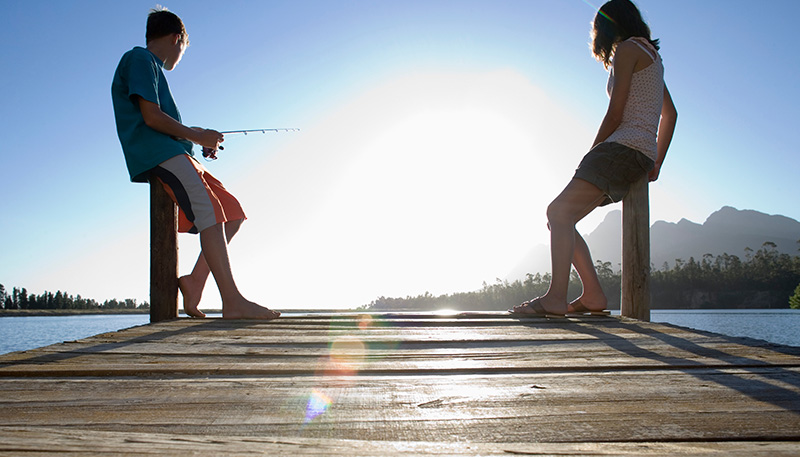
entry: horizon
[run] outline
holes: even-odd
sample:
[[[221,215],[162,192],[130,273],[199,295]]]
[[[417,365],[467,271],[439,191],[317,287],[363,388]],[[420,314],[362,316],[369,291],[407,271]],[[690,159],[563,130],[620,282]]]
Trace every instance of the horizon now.
[[[504,278],[496,278],[491,281],[484,281],[481,287],[471,290],[455,290],[435,295],[438,297],[464,293],[477,292],[481,290],[487,285],[497,284],[499,281],[511,283],[518,281],[523,281],[526,275],[544,275],[550,273],[549,267],[545,266],[531,271],[526,270],[524,275],[518,275],[522,271],[520,268],[525,262],[523,261]],[[375,297],[368,303],[339,308],[291,308],[286,311],[293,313],[314,312],[357,312],[374,301],[381,298],[390,299],[403,299],[422,296],[430,292],[426,291],[404,296],[391,297],[382,294]],[[693,221],[683,218],[676,222],[669,222],[661,220],[653,221],[650,224],[651,230],[657,223],[665,223],[669,225],[679,226],[683,221],[700,226],[704,226],[711,217],[727,209],[730,209],[738,213],[756,213],[761,216],[768,217],[780,217],[796,223],[800,226],[800,221],[778,214],[769,214],[750,209],[740,209],[726,205],[710,214],[702,223]],[[585,233],[584,236],[594,252],[597,241],[592,238],[594,234],[600,231],[601,227],[608,224],[611,217],[618,216],[614,213],[621,213],[621,208],[616,208],[608,212],[604,220],[590,233]],[[618,275],[621,271],[621,264],[617,263],[617,268],[613,269],[614,260],[620,260],[615,257],[610,259],[595,257],[592,259],[598,262],[610,262],[612,266],[612,270]],[[766,239],[754,249],[749,246],[742,246],[738,248],[744,253],[749,248],[754,251],[763,248],[767,243],[774,242],[776,238],[773,237],[768,240]],[[27,294],[41,295],[44,293],[54,293],[59,292],[75,297],[82,295],[59,290],[58,291],[46,290],[37,292],[28,290]],[[223,309],[219,308],[203,308],[203,311],[211,317],[216,313],[221,315]],[[455,310],[447,308],[434,310],[435,313],[442,313],[455,312]],[[537,245],[530,250],[535,253],[537,249],[544,248],[549,251],[549,245]],[[737,256],[736,252],[727,252],[709,253],[715,256],[726,254]],[[787,249],[781,247],[779,242],[775,246],[779,252],[787,252]],[[119,301],[124,301],[130,297],[113,297],[110,299],[115,299]],[[49,310],[45,309],[32,309],[28,311],[38,312],[45,312]],[[5,291],[10,297],[11,293],[6,284],[0,284],[5,287]],[[603,244],[611,244],[606,240],[601,240]],[[651,265],[657,263],[652,258],[651,253]],[[183,312],[182,304],[179,304],[179,311]],[[10,285],[14,288],[23,289],[17,285]],[[94,298],[84,296],[83,299],[92,299]],[[698,250],[697,258],[699,259],[701,255]],[[145,304],[137,301],[137,305],[141,305]],[[144,301],[149,304],[149,297]],[[608,254],[607,249],[601,252]],[[28,310],[15,310],[18,311],[26,311]],[[796,243],[800,243],[799,238]],[[102,304],[101,300],[98,304]]]
[[[605,70],[591,56],[587,46],[594,9],[588,2],[412,0],[398,4],[367,2],[281,1],[220,6],[209,1],[176,0],[164,4],[184,20],[192,43],[179,66],[166,76],[185,123],[222,130],[294,127],[300,132],[228,136],[217,161],[205,165],[241,200],[249,219],[229,248],[236,281],[246,296],[272,308],[355,308],[379,297],[470,291],[507,274],[534,245],[549,241],[544,208],[566,184],[592,140],[607,106]],[[4,3],[3,60],[17,63],[0,77],[8,132],[0,178],[7,197],[0,204],[0,283],[33,291],[58,290],[97,299],[149,299],[149,189],[129,183],[114,125],[109,90],[114,69],[125,51],[144,42],[144,25],[151,1],[111,2],[82,0],[75,2],[46,1],[36,7],[23,3]],[[651,222],[698,221],[727,205],[800,220],[798,165],[793,129],[800,119],[794,103],[800,96],[795,79],[800,63],[791,57],[792,20],[800,13],[800,2],[777,0],[744,16],[735,2],[717,0],[708,2],[643,0],[636,2],[662,46],[668,84],[679,113],[677,130],[660,179],[650,186]],[[180,235],[180,274],[187,274],[200,250],[197,236]],[[581,234],[593,231],[618,205],[598,210],[577,226]],[[219,308],[217,288],[209,282],[201,309]],[[780,71],[767,71],[748,62],[751,56],[779,64]],[[770,29],[770,35],[744,32]]]

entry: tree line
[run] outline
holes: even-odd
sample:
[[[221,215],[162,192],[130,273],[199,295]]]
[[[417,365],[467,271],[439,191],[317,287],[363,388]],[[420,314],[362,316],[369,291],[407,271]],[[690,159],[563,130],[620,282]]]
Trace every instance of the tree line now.
[[[706,253],[699,261],[692,257],[688,260],[676,259],[672,266],[666,263],[659,269],[651,268],[651,309],[761,308],[800,308],[800,257],[778,252],[776,244],[768,241],[757,252],[747,247],[744,259],[726,253],[718,256]],[[480,290],[435,296],[427,292],[416,297],[394,298],[380,297],[358,309],[372,311],[425,310],[453,309],[467,311],[490,310],[505,310],[526,300],[545,294],[551,279],[550,274],[527,274],[525,279],[511,282],[497,279],[494,284],[484,283]],[[7,310],[27,309],[46,310],[86,310],[149,309],[149,302],[140,304],[134,299],[96,301],[62,292],[45,292],[39,295],[30,293],[24,288],[13,287],[10,293],[0,283],[0,306]],[[614,271],[611,263],[598,260],[596,266],[598,277],[609,301],[609,309],[619,309],[621,290],[621,270]],[[581,284],[577,274],[573,270],[569,286],[569,296],[572,300],[580,294]]]
[[[120,300],[114,299],[106,300],[101,303],[93,299],[84,298],[80,295],[74,296],[60,290],[55,293],[46,291],[39,295],[30,293],[24,288],[13,287],[10,293],[0,283],[0,304],[3,309],[10,310],[30,309],[35,310],[105,310],[138,309],[144,310],[149,309],[149,303],[138,304],[136,299],[128,299]]]
[[[726,253],[718,256],[706,253],[699,261],[692,257],[687,260],[677,258],[671,266],[667,262],[659,269],[651,268],[651,309],[767,308],[800,308],[800,257],[778,252],[776,244],[768,241],[757,252],[747,247],[744,259]],[[394,298],[380,297],[359,309],[371,311],[413,310],[422,311],[449,309],[468,311],[489,310],[506,310],[524,301],[545,294],[551,279],[550,274],[527,274],[525,279],[511,282],[498,279],[494,284],[484,283],[481,290],[435,296],[427,292],[416,297]],[[611,263],[598,260],[596,266],[598,277],[609,301],[609,309],[619,309],[621,296],[621,270],[614,271]],[[578,297],[582,289],[578,275],[573,269],[569,286],[570,300]]]

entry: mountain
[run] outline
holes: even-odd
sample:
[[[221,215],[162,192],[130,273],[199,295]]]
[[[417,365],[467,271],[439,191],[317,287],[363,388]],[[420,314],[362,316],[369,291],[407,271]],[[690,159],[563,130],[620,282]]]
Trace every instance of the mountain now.
[[[770,215],[752,210],[740,210],[727,206],[711,214],[702,225],[683,219],[676,223],[657,221],[651,227],[651,264],[657,269],[662,269],[665,263],[672,267],[677,259],[688,261],[691,256],[699,261],[706,254],[717,256],[725,253],[738,256],[744,260],[748,254],[746,247],[756,251],[766,242],[775,243],[778,252],[797,255],[800,247],[800,222],[782,215]],[[621,210],[616,210],[609,213],[601,224],[592,232],[584,237],[592,253],[593,259],[611,263],[615,271],[621,269]],[[533,248],[508,276],[509,280],[523,279],[526,273],[550,272],[550,257],[549,246],[539,245]]]

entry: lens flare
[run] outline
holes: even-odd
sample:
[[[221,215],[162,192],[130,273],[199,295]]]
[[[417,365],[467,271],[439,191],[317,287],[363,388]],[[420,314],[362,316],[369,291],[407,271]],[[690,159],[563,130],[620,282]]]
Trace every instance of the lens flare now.
[[[330,345],[330,351],[325,372],[328,375],[351,376],[356,375],[365,362],[367,347],[363,342],[357,339],[349,338],[341,338],[333,341]]]
[[[363,314],[365,315],[360,315],[358,318],[358,326],[359,330],[366,330],[373,326],[374,318],[367,314]]]
[[[587,0],[583,0],[584,3],[593,8],[596,12],[598,14],[604,17],[608,20],[613,23],[617,23],[615,21],[604,12],[599,10],[601,9],[595,6]]]
[[[308,400],[304,422],[304,424],[307,424],[319,416],[325,413],[333,403],[332,399],[324,393],[317,389],[313,388]]]
[[[356,337],[359,333],[372,329],[393,325],[384,320],[375,318],[368,314],[360,314],[353,319],[332,322],[329,332],[329,338],[328,350],[319,357],[316,375],[325,379],[325,385],[330,386],[333,382],[339,389],[349,387],[353,385],[359,372],[376,359],[385,356],[398,346],[398,342],[380,343],[377,347]],[[317,387],[312,389],[307,401],[303,426],[307,425],[328,411],[334,403],[334,399]],[[382,354],[377,357],[370,355],[370,351],[377,351]]]

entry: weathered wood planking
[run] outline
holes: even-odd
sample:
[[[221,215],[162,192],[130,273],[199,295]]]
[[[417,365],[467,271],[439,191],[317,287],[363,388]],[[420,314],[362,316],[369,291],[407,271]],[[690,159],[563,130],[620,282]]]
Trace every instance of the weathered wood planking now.
[[[315,456],[349,457],[356,456],[462,456],[468,455],[495,456],[533,455],[540,456],[602,456],[607,455],[658,456],[719,455],[730,457],[793,457],[798,454],[795,443],[777,442],[647,442],[625,443],[616,442],[560,443],[480,443],[457,441],[433,442],[345,440],[333,439],[248,437],[215,435],[193,436],[181,436],[173,434],[150,434],[131,432],[80,431],[65,429],[0,427],[0,435],[10,451],[0,451],[3,455],[38,455],[125,456],[140,457],[144,455],[202,455]]]
[[[387,455],[608,454],[681,455],[724,452],[730,455],[796,455],[800,449],[800,349],[625,319],[588,317],[564,319],[517,318],[495,313],[459,316],[405,315],[313,315],[285,318],[272,322],[207,320],[174,320],[0,357],[0,411],[4,419],[0,432],[0,451],[103,453],[113,443],[115,453],[151,453]]]

